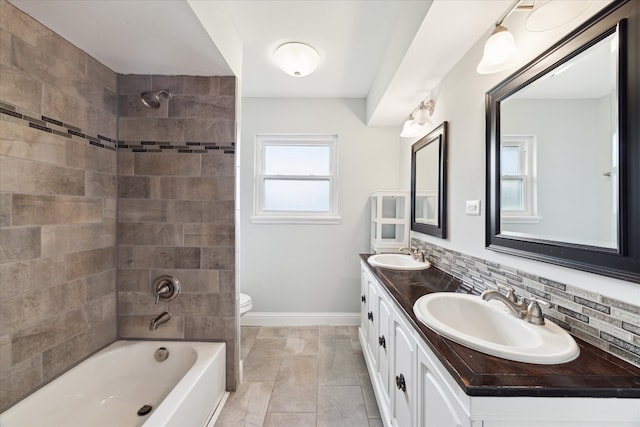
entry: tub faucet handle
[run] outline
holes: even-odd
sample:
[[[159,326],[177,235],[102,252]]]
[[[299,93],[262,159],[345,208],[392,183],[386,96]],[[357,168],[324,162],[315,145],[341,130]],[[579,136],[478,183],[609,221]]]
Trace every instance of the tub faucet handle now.
[[[156,297],[155,304],[159,304],[159,303],[161,296],[163,296],[167,295],[171,293],[171,289],[167,285],[163,285],[160,289],[157,289],[156,293]]]
[[[176,297],[177,298],[181,291],[181,285],[179,280],[175,277],[171,275],[164,275],[157,278],[154,282],[152,286],[152,290],[156,297],[155,304],[159,304],[160,300],[167,302],[173,301]]]

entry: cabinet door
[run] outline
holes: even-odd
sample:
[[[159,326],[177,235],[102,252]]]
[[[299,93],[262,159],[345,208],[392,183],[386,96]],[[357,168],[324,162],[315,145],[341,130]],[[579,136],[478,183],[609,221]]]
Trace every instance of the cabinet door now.
[[[399,427],[411,427],[415,425],[414,407],[415,394],[416,344],[409,329],[403,324],[398,315],[394,311],[392,319],[393,349],[392,350],[392,371],[393,375],[391,379],[393,381],[392,408],[393,425]]]
[[[379,319],[378,350],[378,371],[382,385],[383,393],[382,399],[387,407],[390,407],[390,397],[392,391],[390,377],[390,348],[392,340],[390,335],[391,319],[391,312],[389,303],[385,298],[380,298],[378,307]]]
[[[368,276],[364,268],[361,268],[361,290],[360,294],[361,306],[361,320],[360,327],[366,338],[367,334],[368,322],[367,316],[368,310],[368,295],[367,297],[369,283]]]
[[[435,370],[431,362],[425,354],[423,350],[419,347],[418,356],[418,376],[417,423],[419,427],[467,427],[471,426],[469,418],[460,407],[449,389],[443,384],[443,380]]]
[[[372,359],[374,371],[377,371],[378,359],[378,327],[379,321],[378,317],[379,295],[376,284],[372,281],[370,281],[368,287],[368,292],[367,296],[368,300],[367,305],[368,309],[367,316],[368,320],[367,322],[368,328],[367,326],[368,345],[373,357]]]

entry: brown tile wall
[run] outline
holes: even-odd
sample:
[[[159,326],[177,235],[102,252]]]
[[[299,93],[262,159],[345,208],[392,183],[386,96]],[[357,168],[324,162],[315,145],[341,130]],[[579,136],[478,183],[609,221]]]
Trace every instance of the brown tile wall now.
[[[115,235],[116,173],[116,74],[4,0],[0,0],[0,411],[88,356],[116,339]]]
[[[234,217],[235,77],[221,77],[119,75],[119,171],[118,252],[119,336],[128,338],[226,341],[227,345],[227,389],[234,390],[236,386],[236,367],[239,361],[235,291],[235,232]],[[154,279],[165,274],[175,275],[182,283],[182,293],[174,302],[156,304],[152,286]],[[162,99],[160,109],[150,109],[142,106],[140,92],[160,89],[172,90],[174,97],[170,100]],[[154,331],[149,330],[150,320],[167,309],[174,315],[169,322],[161,325]]]

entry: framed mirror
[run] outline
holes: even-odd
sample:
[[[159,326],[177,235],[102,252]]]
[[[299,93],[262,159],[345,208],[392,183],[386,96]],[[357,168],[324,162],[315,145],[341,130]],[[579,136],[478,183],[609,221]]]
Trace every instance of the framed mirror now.
[[[448,124],[446,121],[412,145],[411,173],[411,230],[442,238],[446,238],[446,202],[447,128]]]
[[[636,1],[614,2],[564,39],[487,93],[486,99],[487,137],[487,208],[486,245],[489,249],[562,265],[640,283],[640,181],[640,145],[638,119],[638,65],[639,57],[638,6]]]

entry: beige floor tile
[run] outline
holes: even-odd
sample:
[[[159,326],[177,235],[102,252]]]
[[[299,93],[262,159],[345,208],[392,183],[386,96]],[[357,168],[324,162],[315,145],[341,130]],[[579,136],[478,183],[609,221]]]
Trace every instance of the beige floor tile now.
[[[316,413],[267,413],[265,420],[264,427],[316,427]]]
[[[319,327],[294,327],[296,328],[291,328],[289,333],[285,352],[289,354],[311,354],[318,355]]]
[[[243,364],[243,381],[275,381],[286,344],[286,338],[269,338],[261,339],[257,338],[254,343]]]
[[[236,392],[231,393],[214,427],[262,426],[273,387],[273,382],[246,382],[241,384]]]
[[[353,348],[351,340],[341,340],[321,341],[319,347],[319,378],[318,380],[320,385],[360,385],[360,377],[358,367],[358,358],[362,358],[359,350]]]
[[[362,393],[360,386],[318,386],[318,393],[317,427],[368,427],[369,423],[364,404]]]
[[[357,336],[357,328],[349,327],[324,326],[322,327],[274,328],[242,327],[242,348],[244,360],[244,381],[228,400],[215,427],[277,426],[282,427],[330,426],[335,427],[382,427],[379,413]],[[332,386],[318,385],[320,377],[329,382],[354,382],[358,385]]]
[[[318,358],[314,355],[298,355],[283,357],[273,391],[268,411],[277,413],[286,412],[315,412],[317,407],[318,373]]]
[[[241,327],[241,360],[244,360],[247,356],[256,340],[256,337],[260,329],[259,327]]]
[[[346,326],[323,325],[319,327],[320,336],[320,340],[337,339],[348,339],[352,338],[351,334],[354,332],[349,329],[352,327]],[[357,331],[356,336],[357,338]]]
[[[290,328],[284,327],[261,327],[257,335],[257,338],[287,338],[289,334]]]

